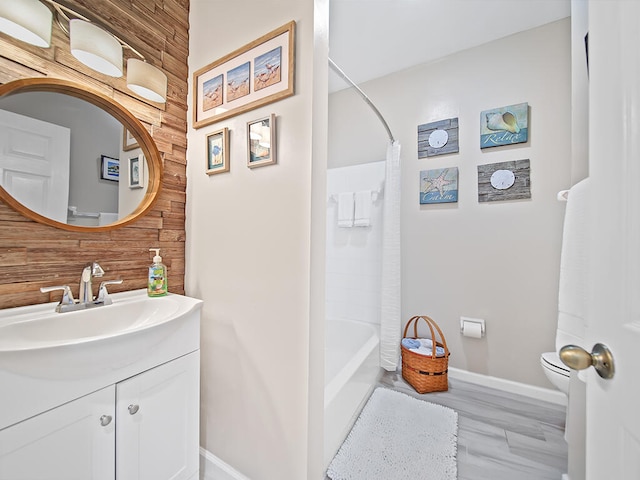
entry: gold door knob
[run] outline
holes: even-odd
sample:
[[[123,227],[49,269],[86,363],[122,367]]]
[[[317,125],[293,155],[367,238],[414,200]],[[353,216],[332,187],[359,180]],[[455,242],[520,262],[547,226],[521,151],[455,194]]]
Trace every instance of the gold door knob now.
[[[607,379],[613,378],[615,372],[613,355],[609,349],[601,343],[594,344],[591,354],[577,345],[568,345],[561,348],[559,352],[559,356],[562,362],[569,367],[575,370],[582,370],[587,368],[592,365],[600,377]]]

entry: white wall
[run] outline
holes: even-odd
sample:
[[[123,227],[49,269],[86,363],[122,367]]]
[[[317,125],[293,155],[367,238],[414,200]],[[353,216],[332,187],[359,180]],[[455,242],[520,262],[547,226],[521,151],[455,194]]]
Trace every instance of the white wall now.
[[[571,0],[571,17],[572,51],[571,55],[572,89],[572,175],[572,185],[588,176],[588,165],[589,153],[588,149],[589,117],[588,73],[585,42],[585,37],[588,32],[588,5],[587,0]]]
[[[322,459],[322,364],[322,332],[324,292],[324,236],[316,233],[324,231],[326,166],[326,48],[327,5],[325,1],[285,0],[278,2],[193,0],[190,5],[189,74],[293,19],[297,22],[295,96],[197,130],[188,127],[186,293],[204,300],[202,321],[201,446],[252,480],[320,478]],[[252,169],[246,167],[246,122],[276,113],[278,164]],[[205,173],[205,135],[224,126],[230,128],[230,172],[209,177]]]
[[[475,372],[551,388],[539,365],[540,352],[553,350],[557,315],[559,261],[564,205],[556,200],[556,193],[571,186],[571,91],[570,20],[565,19],[367,83],[361,86],[386,119],[402,147],[402,315],[405,320],[418,313],[432,316],[443,328],[451,353],[450,366]],[[329,150],[330,167],[361,163],[384,158],[388,139],[378,119],[353,91],[345,90],[330,95]],[[521,159],[531,159],[531,199],[508,202],[477,202],[477,165]],[[479,146],[480,111],[528,101],[530,109],[529,141],[525,144],[481,150]],[[460,153],[417,159],[417,125],[458,116],[460,127]],[[419,206],[419,174],[421,170],[458,166],[459,170],[459,203]],[[487,320],[487,336],[479,340],[460,337],[459,320],[461,315],[483,318]]]

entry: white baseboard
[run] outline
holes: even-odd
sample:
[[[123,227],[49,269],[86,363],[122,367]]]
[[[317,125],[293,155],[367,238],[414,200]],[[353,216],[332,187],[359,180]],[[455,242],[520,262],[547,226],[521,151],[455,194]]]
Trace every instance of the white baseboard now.
[[[213,454],[200,446],[200,480],[251,480],[242,474]]]
[[[513,381],[471,372],[465,370],[449,367],[448,372],[449,377],[452,378],[501,390],[560,405],[567,406],[567,396],[563,393],[559,391],[530,385]]]
[[[562,480],[570,480],[569,475],[567,474],[563,474],[562,476]]]

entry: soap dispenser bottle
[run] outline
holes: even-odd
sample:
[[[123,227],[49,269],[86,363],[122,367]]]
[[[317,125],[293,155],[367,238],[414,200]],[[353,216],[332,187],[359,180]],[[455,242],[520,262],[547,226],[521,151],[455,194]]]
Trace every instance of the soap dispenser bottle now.
[[[168,294],[167,280],[167,267],[162,262],[162,258],[159,254],[160,248],[150,248],[149,251],[155,251],[155,255],[153,258],[153,264],[149,267],[148,276],[148,297],[154,297],[164,296]]]

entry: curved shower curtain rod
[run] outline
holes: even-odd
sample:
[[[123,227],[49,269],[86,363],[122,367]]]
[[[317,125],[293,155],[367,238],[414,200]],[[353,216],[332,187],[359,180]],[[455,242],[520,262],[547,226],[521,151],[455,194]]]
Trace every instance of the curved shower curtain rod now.
[[[365,93],[357,86],[331,58],[328,58],[329,65],[339,76],[353,87],[368,105],[369,105],[380,120],[386,130],[391,143],[393,144],[395,140],[389,127],[387,123],[384,118],[380,112]]]

